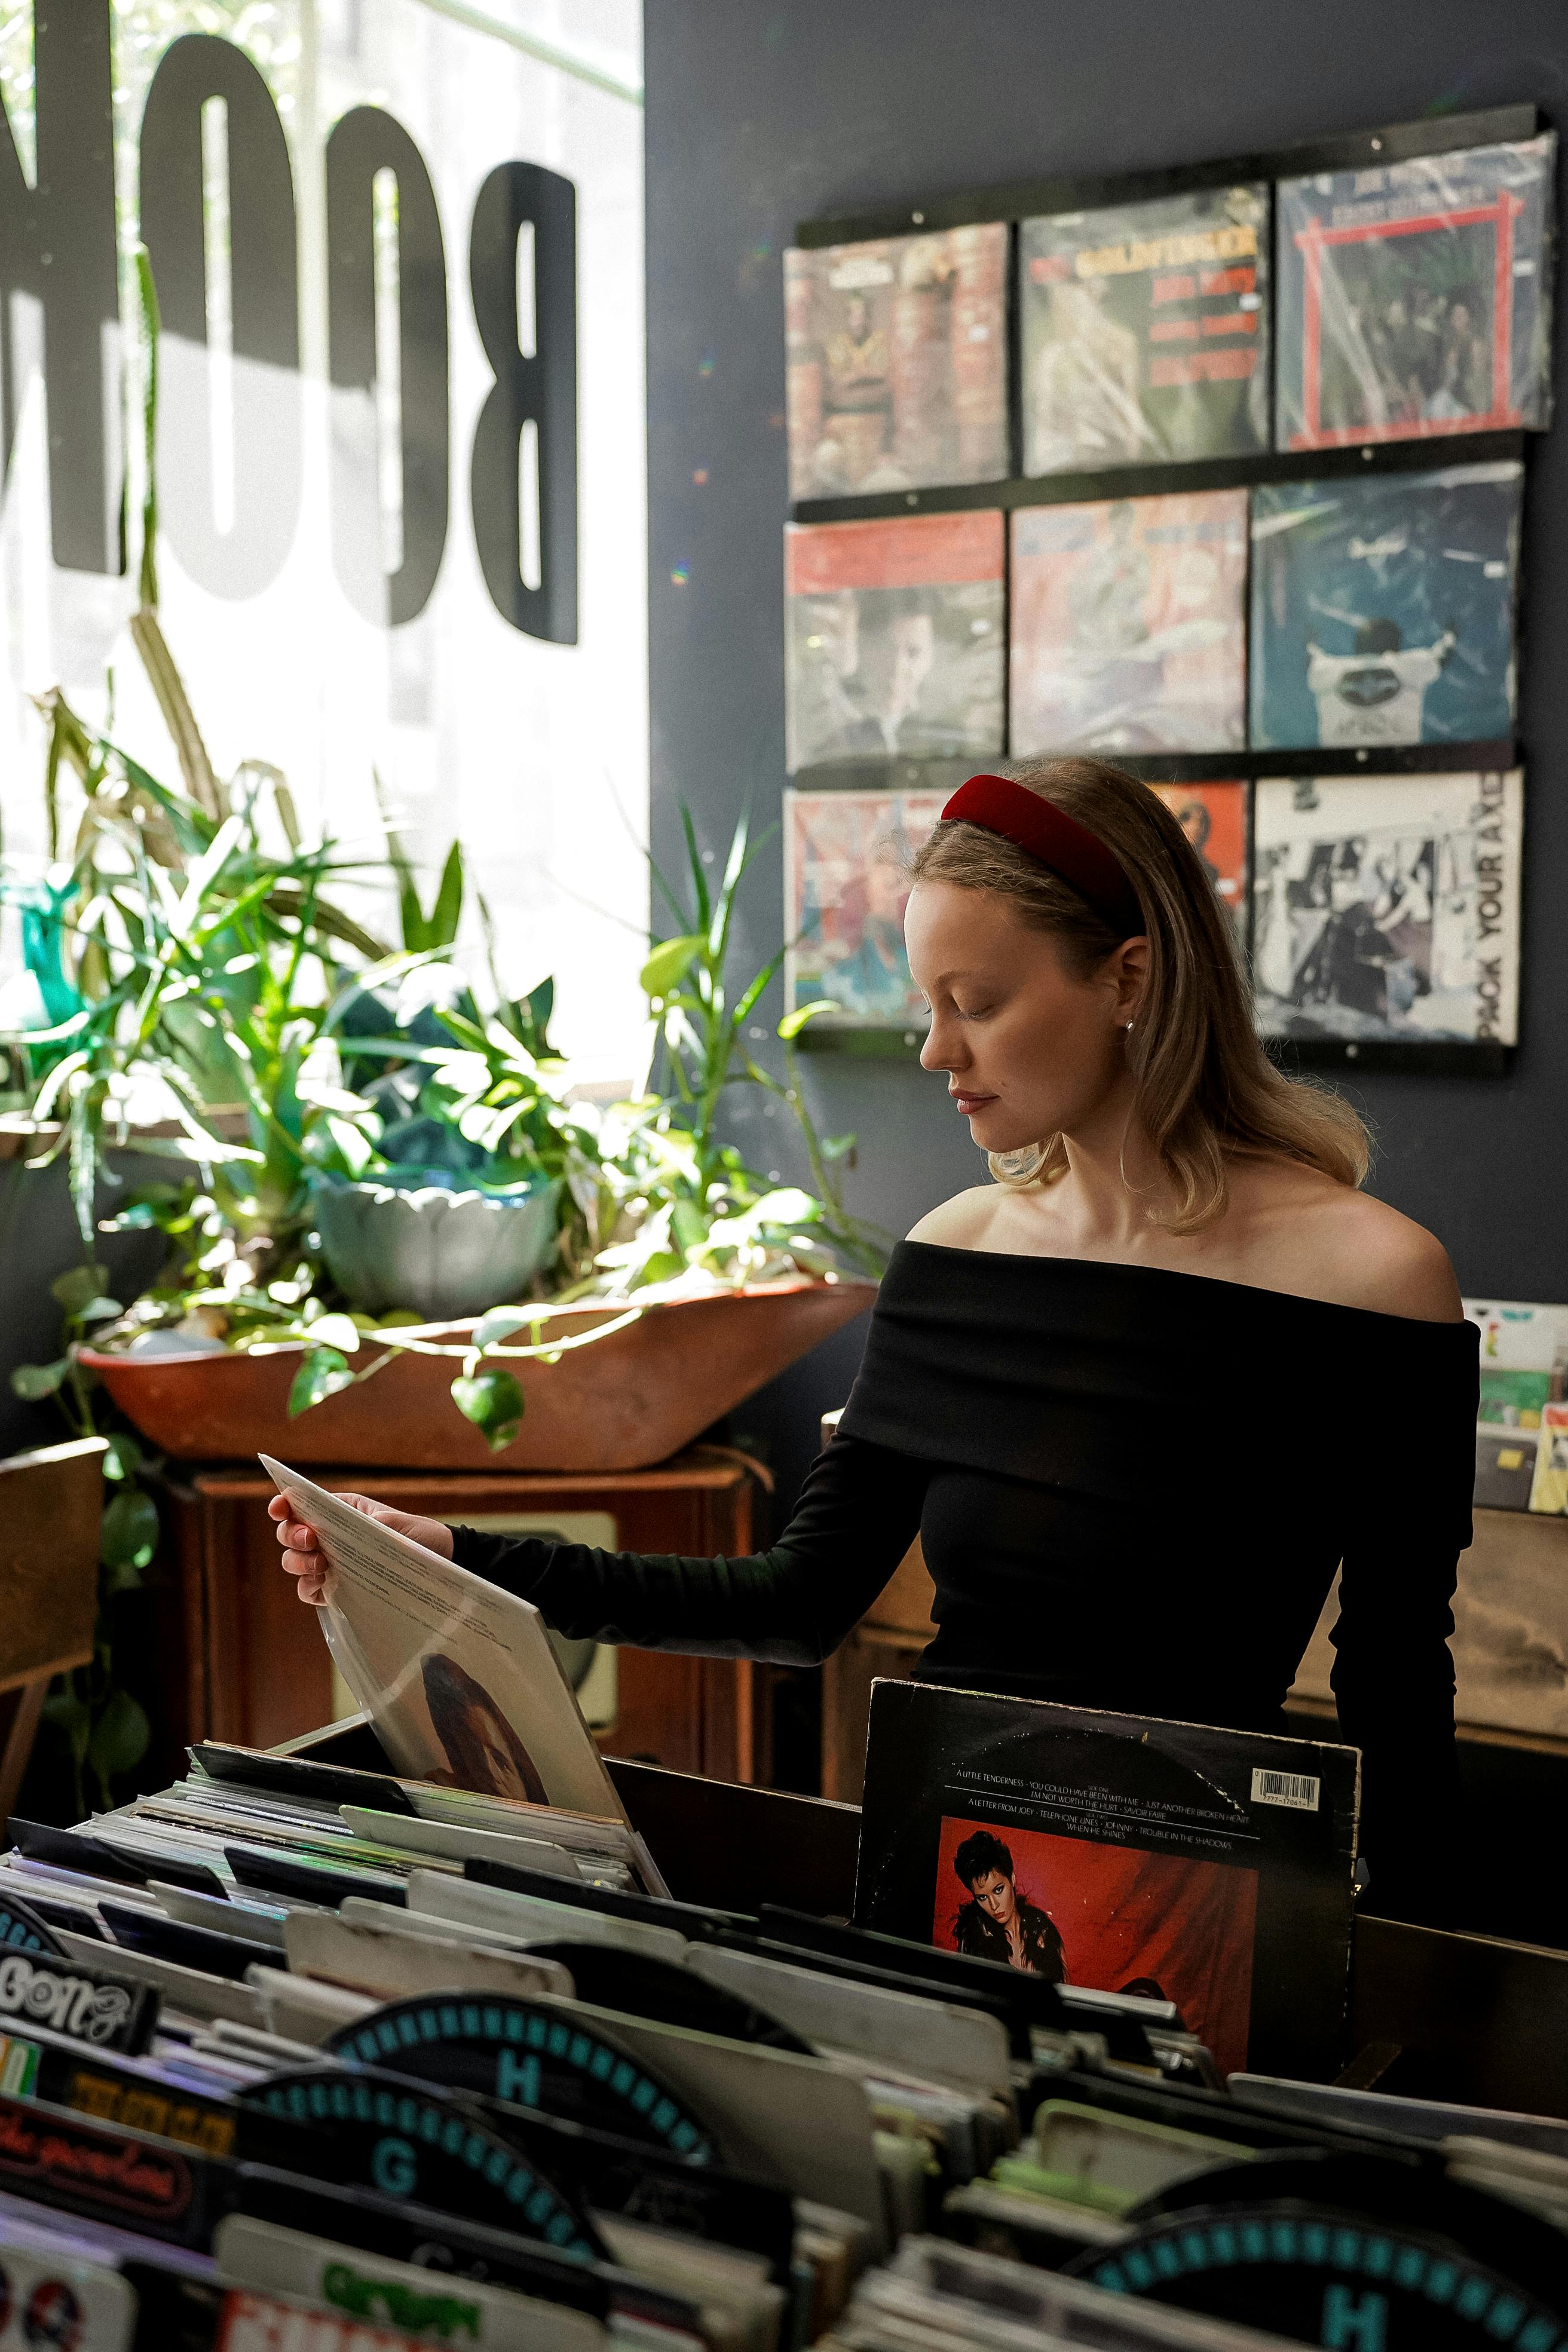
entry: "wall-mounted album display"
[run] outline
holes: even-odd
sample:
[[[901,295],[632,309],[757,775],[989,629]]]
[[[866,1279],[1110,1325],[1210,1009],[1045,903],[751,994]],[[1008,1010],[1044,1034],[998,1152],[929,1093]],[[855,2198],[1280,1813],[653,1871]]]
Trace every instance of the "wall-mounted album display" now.
[[[1263,779],[1257,785],[1254,816],[1253,971],[1259,1029],[1267,1035],[1301,1039],[1516,1043],[1523,776],[1510,772]]]
[[[1523,467],[1510,460],[1424,473],[1261,486],[1252,492],[1251,740],[1258,748],[1332,748],[1490,740],[1511,733],[1515,709],[1514,603]]]
[[[903,917],[910,888],[908,861],[937,824],[946,794],[940,792],[790,791],[784,796],[784,839],[787,1010],[823,1001],[836,1009],[816,1016],[818,1026],[924,1028],[927,1010],[910,974],[903,937]]]
[[[822,763],[883,758],[984,758],[1002,751],[1004,724],[1005,597],[1003,519],[988,510],[792,527],[785,532],[787,760],[790,772]]]
[[[1016,755],[1078,748],[1110,753],[1239,749],[1245,738],[1247,493],[1226,490],[1020,509],[1012,518],[1011,749]]]
[[[1026,219],[1020,224],[1018,269],[1025,472],[1031,476],[1255,451],[1268,447],[1268,186],[1258,184],[1199,191],[1107,208]]]
[[[1248,787],[1242,780],[1224,780],[1178,783],[1156,783],[1152,787],[1177,820],[1202,863],[1215,890],[1230,918],[1238,947],[1245,948],[1249,895]]]
[[[1276,441],[1279,447],[1305,449],[1455,432],[1546,426],[1550,411],[1550,284],[1555,137],[1549,133],[1530,141],[1436,154],[1376,169],[1328,173],[1278,184]]]
[[[1008,472],[1006,288],[1007,227],[989,223],[932,234],[787,252],[784,259],[790,496],[798,499],[998,479]]]

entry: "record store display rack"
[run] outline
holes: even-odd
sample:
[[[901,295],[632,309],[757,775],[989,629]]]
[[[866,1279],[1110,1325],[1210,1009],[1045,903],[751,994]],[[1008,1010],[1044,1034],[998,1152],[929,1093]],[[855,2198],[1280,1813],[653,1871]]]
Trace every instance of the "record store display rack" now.
[[[460,1792],[397,1779],[363,1721],[274,1752],[199,1746],[183,1782],[68,1832],[12,1822],[0,1888],[0,2345],[119,2352],[385,2352],[423,2343],[521,2352],[787,2352],[813,2343],[860,2352],[1066,2345],[1256,2352],[1283,2339],[1408,2351],[1559,2352],[1568,2342],[1568,2124],[1453,2101],[1453,2092],[1532,2084],[1520,2105],[1563,2097],[1564,1987],[1496,1976],[1517,1964],[1504,1947],[1369,1920],[1352,2031],[1372,2033],[1338,2087],[1219,2071],[1163,2000],[1075,1990],[1001,1963],[843,1923],[856,1894],[854,1810],[624,1764],[613,1769],[628,1823],[589,1822],[569,1849],[529,1834],[537,1808],[511,1805],[512,1833],[467,1822]],[[1386,2005],[1386,1985],[1444,1979],[1514,2020],[1402,2098],[1357,2087],[1388,2073],[1390,2035],[1426,2031]],[[646,1853],[674,1892],[650,1895],[595,1848]]]
[[[785,929],[791,1009],[822,1005],[802,1034],[812,1046],[905,1052],[921,1016],[898,938],[902,855],[923,839],[957,780],[1002,758],[1078,753],[1110,759],[1159,789],[1206,863],[1254,974],[1260,1029],[1309,1064],[1500,1072],[1518,1036],[1524,772],[1519,743],[1517,586],[1531,437],[1550,426],[1555,136],[1529,105],[1445,118],[1161,173],[1017,185],[868,217],[805,223],[784,263],[791,514],[785,529],[787,764]]]

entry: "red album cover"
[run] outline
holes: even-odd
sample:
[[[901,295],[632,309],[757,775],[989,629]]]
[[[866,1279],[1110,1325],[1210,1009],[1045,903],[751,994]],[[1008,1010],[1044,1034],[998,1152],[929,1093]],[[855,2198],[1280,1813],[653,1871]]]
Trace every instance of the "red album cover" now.
[[[1321,2079],[1342,2065],[1359,1809],[1359,1757],[1340,1746],[897,1680],[877,1680],[872,1692],[853,1923],[862,1928],[994,1959],[1051,1982],[1170,2001],[1221,2066]]]
[[[785,533],[787,761],[791,771],[844,761],[995,757],[1003,743],[1005,611],[1003,522],[999,512],[984,511],[790,527]]]
[[[1177,820],[1200,859],[1230,919],[1239,944],[1244,944],[1250,885],[1249,862],[1248,789],[1243,781],[1206,781],[1186,783],[1156,783],[1152,787]]]
[[[999,1835],[994,1822],[943,1817],[938,1852],[932,1945],[1004,1961],[1061,1982],[1175,2002],[1187,2027],[1210,2049],[1222,2073],[1243,2070],[1247,2056],[1258,1887],[1257,1869],[1010,1827]]]

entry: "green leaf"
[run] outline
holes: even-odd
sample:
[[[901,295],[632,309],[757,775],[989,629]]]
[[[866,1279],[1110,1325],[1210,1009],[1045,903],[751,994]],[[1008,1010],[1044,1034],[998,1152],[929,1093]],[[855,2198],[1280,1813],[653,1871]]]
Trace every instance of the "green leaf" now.
[[[126,1434],[115,1433],[108,1439],[102,1461],[103,1475],[108,1478],[116,1481],[134,1476],[141,1468],[144,1458],[142,1448],[135,1439]]]
[[[427,924],[427,945],[447,946],[456,940],[459,926],[465,885],[463,858],[460,844],[454,839],[446,861],[437,896]]]
[[[683,1255],[705,1243],[709,1235],[710,1221],[700,1205],[689,1200],[678,1199],[672,1205],[669,1221],[671,1238]]]
[[[310,1322],[308,1342],[313,1347],[323,1347],[330,1350],[351,1354],[357,1350],[361,1342],[361,1334],[351,1314],[339,1312],[322,1315]]]
[[[83,1265],[70,1270],[49,1284],[50,1294],[68,1315],[80,1313],[106,1290],[109,1277],[107,1269],[97,1265]]]
[[[661,999],[668,995],[685,975],[707,942],[700,936],[688,935],[665,941],[654,950],[641,970],[639,982],[645,993],[651,998]]]
[[[500,1307],[490,1309],[479,1318],[474,1328],[471,1344],[474,1350],[479,1353],[502,1341],[538,1318],[538,1310]]]
[[[331,1347],[310,1347],[291,1384],[288,1404],[289,1418],[295,1418],[353,1383],[354,1378],[342,1355]]]
[[[852,1132],[837,1136],[823,1139],[819,1148],[824,1160],[832,1162],[847,1157],[854,1152],[858,1137]]]
[[[651,1254],[639,1269],[633,1287],[640,1287],[675,1279],[686,1272],[684,1261],[672,1251],[663,1250]]]
[[[14,1395],[26,1402],[40,1402],[56,1393],[60,1387],[68,1369],[68,1360],[63,1358],[51,1365],[24,1364],[14,1369],[9,1378]]]
[[[149,1494],[138,1487],[132,1487],[111,1498],[103,1512],[100,1534],[100,1559],[104,1567],[111,1570],[130,1569],[139,1571],[152,1562],[160,1532],[157,1507]]]
[[[114,1690],[97,1719],[87,1744],[86,1760],[106,1788],[110,1780],[132,1772],[146,1753],[150,1743],[150,1727],[144,1710],[131,1694],[122,1688]]]
[[[757,1224],[793,1225],[816,1222],[823,1214],[822,1204],[801,1188],[785,1187],[767,1192],[754,1203],[750,1214]]]
[[[92,1299],[77,1311],[76,1320],[84,1322],[116,1320],[124,1311],[121,1303],[110,1297],[100,1297]]]
[[[524,1412],[524,1397],[516,1379],[508,1371],[481,1372],[471,1378],[458,1378],[451,1383],[451,1393],[459,1411],[484,1434],[492,1452],[502,1450],[517,1440]]]
[[[778,1024],[777,1034],[780,1039],[787,1042],[795,1038],[811,1020],[818,1014],[843,1010],[831,1000],[815,1000],[787,1013]]]

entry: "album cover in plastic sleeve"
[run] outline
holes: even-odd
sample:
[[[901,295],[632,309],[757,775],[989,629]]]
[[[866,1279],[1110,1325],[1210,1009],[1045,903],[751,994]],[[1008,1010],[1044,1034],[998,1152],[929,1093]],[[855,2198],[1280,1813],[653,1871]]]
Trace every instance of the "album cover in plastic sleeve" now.
[[[1253,973],[1259,1027],[1266,1036],[1515,1044],[1517,1030],[1523,775],[1509,773],[1264,779],[1257,786],[1254,822]]]
[[[1237,780],[1152,784],[1152,788],[1179,822],[1230,919],[1238,948],[1245,949],[1250,895],[1248,788],[1245,782]]]
[[[1137,204],[1025,220],[1019,231],[1019,308],[1023,372],[1024,469],[1032,476],[1259,450],[1268,446],[1268,186],[1258,184],[1184,194]]]
[[[1550,132],[1528,142],[1458,151],[1389,165],[1283,181],[1277,186],[1277,446],[1300,449],[1510,427],[1543,428],[1550,421],[1551,291],[1556,137]]]
[[[1554,1401],[1562,1397],[1568,1381],[1568,1305],[1468,1298],[1462,1301],[1465,1317],[1476,1324],[1480,1334],[1479,1356],[1482,1373],[1494,1370],[1546,1370],[1552,1377],[1550,1393]]]
[[[1001,751],[1004,728],[1005,589],[1002,516],[991,510],[785,528],[787,763],[792,772],[820,763],[903,759],[986,758]]]
[[[1263,486],[1252,491],[1251,734],[1256,747],[1341,749],[1497,740],[1513,730],[1516,696],[1514,608],[1523,469],[1515,462],[1500,462],[1414,475]]]
[[[1524,1511],[1530,1509],[1537,1472],[1542,1433],[1478,1423],[1476,1473],[1473,1500],[1477,1508]]]
[[[995,1959],[1059,1982],[1172,2000],[1226,2073],[1245,2066],[1322,2078],[1335,2068],[1344,2021],[1359,1801],[1359,1754],[1342,1747],[880,1679],[873,1686],[855,1914],[856,1926]]]
[[[784,838],[787,1009],[793,1012],[816,1002],[834,1008],[815,1016],[818,1025],[926,1027],[927,1010],[910,974],[903,937],[903,913],[910,887],[907,861],[937,824],[945,796],[939,792],[787,791],[784,798]]]
[[[999,479],[1009,472],[1006,307],[1007,226],[993,224],[810,250],[790,249],[784,257],[790,496],[796,500]]]
[[[1078,749],[1111,753],[1237,749],[1245,742],[1247,493],[1227,490],[1037,508],[1017,511],[1012,518],[1011,738],[1015,755]]]

